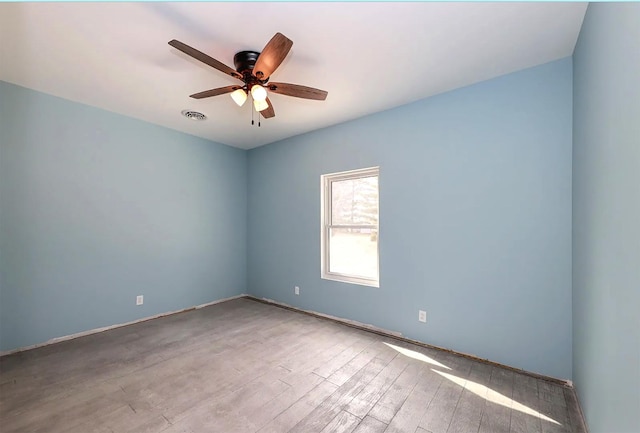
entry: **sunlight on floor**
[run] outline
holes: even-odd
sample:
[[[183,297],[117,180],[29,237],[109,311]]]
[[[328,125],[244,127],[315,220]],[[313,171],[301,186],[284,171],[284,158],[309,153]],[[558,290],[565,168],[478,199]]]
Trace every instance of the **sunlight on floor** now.
[[[561,425],[560,423],[532,409],[481,384],[446,373],[431,369],[433,371],[468,390],[473,393],[489,401],[521,412],[530,415],[534,416],[546,421]]]
[[[419,352],[412,350],[404,348],[388,343],[384,342],[382,343],[404,355],[420,361],[422,361],[446,369],[450,370],[452,369],[431,358]]]

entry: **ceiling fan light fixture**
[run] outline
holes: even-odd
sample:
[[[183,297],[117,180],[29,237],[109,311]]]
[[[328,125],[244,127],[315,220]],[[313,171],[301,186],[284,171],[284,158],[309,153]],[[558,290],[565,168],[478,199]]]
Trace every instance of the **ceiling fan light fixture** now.
[[[268,108],[269,106],[269,104],[265,101],[267,100],[262,100],[254,99],[253,103],[256,110],[256,111],[260,112]]]
[[[230,95],[234,102],[239,106],[243,106],[243,105],[247,99],[247,93],[241,88],[239,88],[231,93]]]
[[[256,101],[265,101],[267,97],[267,92],[265,88],[262,86],[257,84],[253,86],[252,85],[251,92],[252,98]]]

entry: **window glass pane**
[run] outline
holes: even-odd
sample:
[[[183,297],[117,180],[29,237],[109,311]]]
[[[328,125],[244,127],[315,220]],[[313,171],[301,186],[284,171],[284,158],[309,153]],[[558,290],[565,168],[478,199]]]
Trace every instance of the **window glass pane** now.
[[[361,229],[331,228],[329,239],[329,272],[338,273],[367,278],[377,279],[378,255],[377,245],[378,243],[378,234],[376,229]]]
[[[331,195],[332,225],[378,225],[378,177],[376,176],[359,178],[335,181],[331,182]]]

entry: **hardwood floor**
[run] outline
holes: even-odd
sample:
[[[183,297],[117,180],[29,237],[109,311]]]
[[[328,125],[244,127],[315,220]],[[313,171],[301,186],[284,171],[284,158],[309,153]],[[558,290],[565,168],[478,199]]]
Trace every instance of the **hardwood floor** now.
[[[72,433],[133,432],[193,433],[218,432],[285,432],[380,433],[385,432],[434,433],[457,432],[580,433],[584,431],[573,390],[559,385],[442,351],[423,348],[319,318],[246,299],[238,299],[204,308],[156,319],[0,358],[0,429],[3,433],[22,432]]]

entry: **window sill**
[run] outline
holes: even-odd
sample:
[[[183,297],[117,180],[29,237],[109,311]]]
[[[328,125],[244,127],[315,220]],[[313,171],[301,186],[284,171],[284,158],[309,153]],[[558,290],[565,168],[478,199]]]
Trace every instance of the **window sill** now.
[[[345,283],[372,287],[379,288],[379,280],[373,280],[355,277],[341,275],[329,274],[325,274],[320,275],[322,279],[340,282]]]

